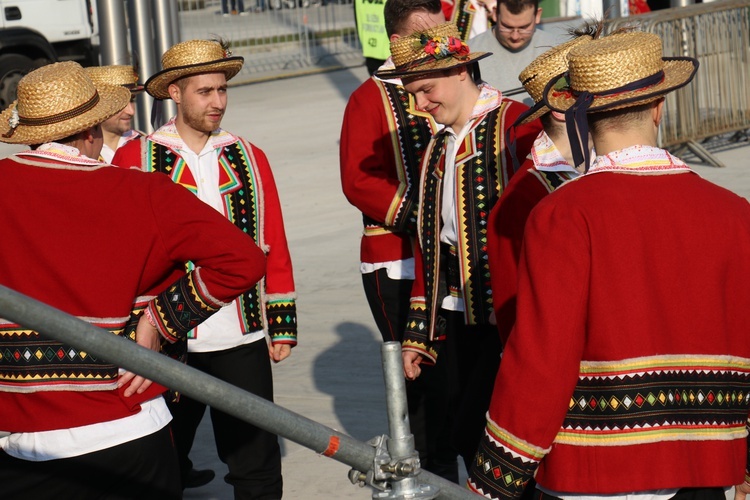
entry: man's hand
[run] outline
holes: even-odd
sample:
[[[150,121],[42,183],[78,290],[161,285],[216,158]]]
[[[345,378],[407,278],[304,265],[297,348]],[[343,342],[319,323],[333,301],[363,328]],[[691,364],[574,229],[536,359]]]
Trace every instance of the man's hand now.
[[[161,339],[158,331],[148,320],[145,314],[140,317],[136,330],[136,340],[137,344],[148,349],[158,352],[160,351],[160,343]],[[129,397],[136,393],[140,394],[146,391],[152,383],[152,381],[136,375],[131,372],[125,372],[118,380],[118,388],[125,386],[130,383],[124,393],[124,397]]]
[[[420,363],[421,363],[423,358],[422,355],[412,351],[402,351],[402,358],[405,378],[409,380],[415,380],[420,375],[421,371]]]
[[[287,358],[291,353],[291,345],[287,344],[273,344],[269,346],[269,355],[272,360],[276,363],[280,362]]]
[[[735,487],[735,494],[734,496],[735,500],[745,500],[747,495],[750,494],[750,486],[747,482],[743,482]]]

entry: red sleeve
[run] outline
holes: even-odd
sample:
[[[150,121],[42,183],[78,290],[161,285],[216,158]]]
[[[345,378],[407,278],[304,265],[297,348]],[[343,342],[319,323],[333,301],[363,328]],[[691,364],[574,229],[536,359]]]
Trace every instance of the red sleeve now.
[[[446,20],[451,21],[455,4],[457,0],[441,0],[441,7]]]
[[[245,142],[247,148],[252,151],[261,181],[263,192],[263,201],[264,219],[263,229],[266,257],[266,274],[265,283],[266,305],[266,318],[271,342],[297,345],[297,317],[292,262],[285,232],[281,206],[271,167],[264,152],[251,144]]]
[[[124,145],[116,150],[116,151],[111,164],[123,168],[129,168],[136,167],[139,169],[143,169],[142,160],[142,145],[145,140],[144,136],[128,142]]]
[[[370,78],[354,91],[347,104],[344,115],[340,139],[340,166],[342,189],[348,201],[366,215],[382,224],[386,225],[386,217],[395,200],[401,200],[405,186],[399,180],[397,176],[390,128],[385,114],[383,98],[376,81]]]
[[[533,162],[528,158],[519,171],[511,180],[491,212],[488,223],[488,260],[494,309],[501,342],[505,344],[515,321],[515,317],[518,271],[518,266],[526,221],[532,209],[547,194],[547,190],[538,178],[532,174]]]

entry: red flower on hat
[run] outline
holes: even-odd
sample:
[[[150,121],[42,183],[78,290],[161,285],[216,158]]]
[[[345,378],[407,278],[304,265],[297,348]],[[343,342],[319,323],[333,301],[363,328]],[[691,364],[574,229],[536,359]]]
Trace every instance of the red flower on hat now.
[[[425,53],[433,57],[438,60],[453,56],[463,56],[468,55],[470,51],[468,45],[460,39],[455,37],[436,37],[430,38],[423,36],[421,40]]]

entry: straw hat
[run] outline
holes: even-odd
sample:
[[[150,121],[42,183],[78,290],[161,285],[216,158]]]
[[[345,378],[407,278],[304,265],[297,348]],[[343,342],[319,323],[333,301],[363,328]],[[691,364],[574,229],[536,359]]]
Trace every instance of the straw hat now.
[[[648,103],[689,83],[697,72],[698,61],[688,57],[662,57],[662,41],[657,35],[643,32],[630,32],[609,36],[573,48],[568,55],[568,71],[549,81],[544,92],[544,100],[547,106],[556,111],[567,111],[583,93],[589,94],[590,103],[586,112],[594,112],[634,106]]]
[[[84,68],[88,76],[97,86],[101,84],[118,85],[129,89],[132,94],[136,94],[141,92],[145,89],[143,85],[138,85],[138,75],[133,66],[125,65],[110,65],[108,66],[96,66]]]
[[[522,114],[516,121],[516,125],[523,125],[536,119],[551,110],[544,104],[543,98],[545,87],[552,78],[568,70],[567,55],[573,48],[593,40],[592,35],[583,35],[556,46],[534,59],[519,75],[519,79],[526,90],[535,102],[534,106]]]
[[[216,40],[191,40],[174,45],[162,55],[162,66],[163,70],[150,77],[145,84],[146,90],[150,95],[157,99],[169,99],[168,85],[181,78],[192,75],[206,73],[223,72],[228,80],[234,77],[243,66],[244,58],[239,56],[232,57],[231,52],[225,44]]]
[[[391,42],[390,48],[395,69],[376,71],[376,77],[383,78],[401,77],[423,75],[456,67],[467,65],[490,55],[492,53],[480,52],[471,53],[468,45],[462,41],[456,25],[452,23],[445,23],[429,29],[417,32],[405,37],[401,37]]]
[[[7,143],[35,145],[62,139],[97,125],[122,110],[130,101],[130,92],[123,87],[111,85],[95,86],[78,63],[68,61],[44,66],[31,72],[20,80],[17,90],[18,99],[0,114],[0,141]]]

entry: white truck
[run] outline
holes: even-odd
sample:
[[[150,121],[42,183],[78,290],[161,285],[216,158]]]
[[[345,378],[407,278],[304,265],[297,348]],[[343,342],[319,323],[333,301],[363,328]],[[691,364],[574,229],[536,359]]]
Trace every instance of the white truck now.
[[[66,60],[74,60],[85,66],[98,64],[98,51],[93,42],[96,36],[96,18],[94,8],[95,0],[18,0],[12,1],[0,0],[0,109],[6,108],[15,98],[18,81],[31,70],[51,62]]]

